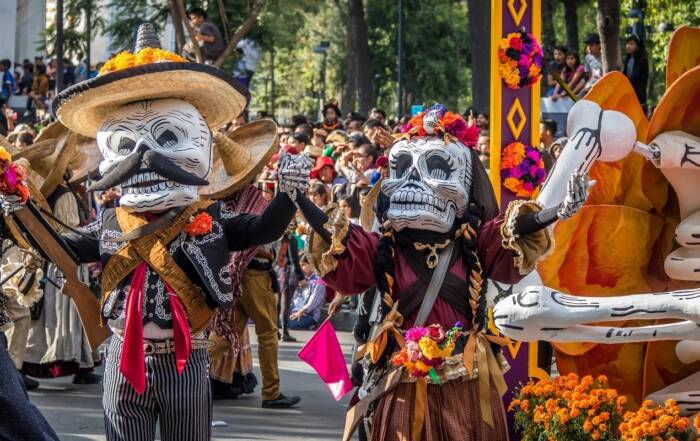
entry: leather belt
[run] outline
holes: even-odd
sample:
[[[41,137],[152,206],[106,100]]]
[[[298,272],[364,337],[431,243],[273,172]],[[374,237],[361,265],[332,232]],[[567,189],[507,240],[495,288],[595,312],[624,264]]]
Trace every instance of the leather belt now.
[[[175,351],[175,343],[174,339],[155,340],[147,339],[143,339],[144,351],[144,355],[148,356],[151,355],[160,355],[174,353]],[[208,349],[215,345],[207,339],[191,339],[191,346],[192,350],[203,349]],[[123,343],[123,337],[115,333],[114,337],[119,338]]]
[[[175,353],[175,343],[173,339],[159,340],[150,340],[144,339],[144,355],[157,355]],[[198,339],[191,339],[191,346],[192,350],[203,349],[207,349],[213,346],[213,343],[206,339],[202,340]]]

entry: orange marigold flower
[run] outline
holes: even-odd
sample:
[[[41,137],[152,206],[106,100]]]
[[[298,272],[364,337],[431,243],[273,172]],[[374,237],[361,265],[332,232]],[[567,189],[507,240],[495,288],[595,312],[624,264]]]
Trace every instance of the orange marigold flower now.
[[[190,223],[186,225],[185,229],[187,233],[191,235],[196,236],[207,234],[212,231],[213,221],[211,215],[205,212],[201,212],[194,216],[190,218]]]

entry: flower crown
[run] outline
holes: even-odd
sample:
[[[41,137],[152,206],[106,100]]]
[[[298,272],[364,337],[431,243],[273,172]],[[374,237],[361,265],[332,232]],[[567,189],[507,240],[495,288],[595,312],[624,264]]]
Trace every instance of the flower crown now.
[[[429,136],[431,135],[442,136],[445,141],[452,141],[457,140],[471,148],[475,148],[478,138],[478,129],[475,124],[468,128],[466,121],[461,115],[448,111],[446,106],[438,103],[434,105],[410,119],[401,129],[402,134],[401,138],[406,139],[416,136]]]
[[[188,60],[172,52],[158,48],[146,47],[134,53],[123,51],[108,60],[99,71],[100,75],[133,67],[160,62],[184,62]]]

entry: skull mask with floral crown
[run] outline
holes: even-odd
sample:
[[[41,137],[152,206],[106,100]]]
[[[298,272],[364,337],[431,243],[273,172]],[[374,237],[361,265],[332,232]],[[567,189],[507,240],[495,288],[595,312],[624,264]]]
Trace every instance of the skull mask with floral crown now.
[[[382,190],[390,199],[387,216],[393,228],[399,231],[405,228],[422,229],[441,233],[448,232],[453,227],[455,220],[463,215],[469,203],[469,191],[471,184],[471,156],[469,150],[458,141],[445,141],[440,137],[428,136],[399,141],[392,148],[390,154],[390,176],[382,182]]]

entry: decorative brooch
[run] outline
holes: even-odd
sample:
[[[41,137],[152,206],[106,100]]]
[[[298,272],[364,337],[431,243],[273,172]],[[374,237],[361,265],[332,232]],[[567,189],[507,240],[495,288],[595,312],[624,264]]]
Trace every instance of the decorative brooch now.
[[[199,236],[207,234],[212,231],[213,220],[211,216],[205,212],[200,212],[190,218],[190,222],[186,225],[185,230],[189,235],[195,236]]]

